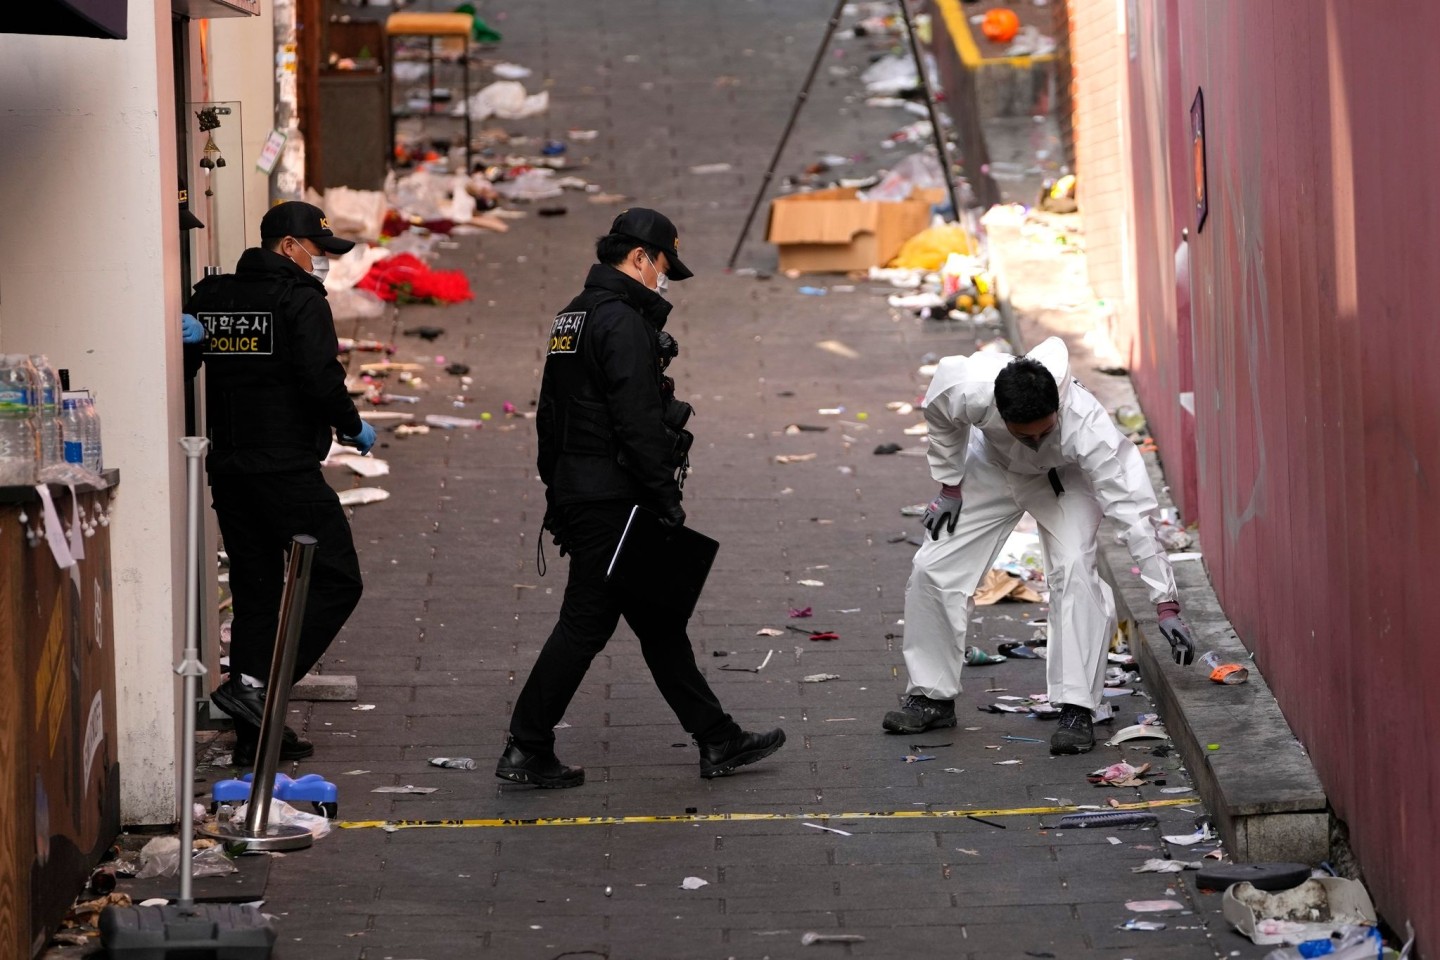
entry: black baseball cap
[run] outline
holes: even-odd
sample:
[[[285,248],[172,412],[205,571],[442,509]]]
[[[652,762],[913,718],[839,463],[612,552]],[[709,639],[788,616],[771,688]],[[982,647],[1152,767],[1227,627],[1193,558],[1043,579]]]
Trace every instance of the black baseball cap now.
[[[179,221],[181,230],[203,228],[204,224],[188,207],[188,189],[186,183],[182,175],[178,182]]]
[[[609,232],[613,235],[619,235],[665,252],[669,265],[667,275],[671,280],[680,281],[692,277],[693,273],[680,260],[678,254],[679,245],[677,229],[671,220],[653,209],[643,208],[631,208],[622,212],[613,222]]]
[[[331,230],[325,214],[319,207],[300,201],[284,201],[270,208],[261,219],[260,229],[261,239],[279,239],[287,236],[310,240],[327,253],[345,254],[355,246],[355,242],[336,237]]]

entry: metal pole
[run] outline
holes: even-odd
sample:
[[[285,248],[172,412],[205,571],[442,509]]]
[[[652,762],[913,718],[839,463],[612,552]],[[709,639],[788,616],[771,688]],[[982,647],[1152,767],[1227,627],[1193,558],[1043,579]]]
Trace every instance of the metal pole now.
[[[201,459],[210,443],[205,437],[186,437],[179,439],[187,459],[187,505],[186,592],[186,636],[182,658],[175,671],[183,680],[183,738],[181,746],[180,825],[179,906],[186,907],[193,905],[193,875],[194,801],[196,713],[199,696],[199,680],[207,671],[199,656],[199,585],[200,551],[203,534],[201,515]]]
[[[245,827],[250,836],[264,836],[268,826],[268,817],[297,652],[297,646],[304,615],[316,541],[314,537],[304,534],[293,536],[274,652],[269,677]]]
[[[807,99],[816,74],[828,48],[845,6],[849,0],[839,0],[827,24],[823,39],[807,74],[801,90],[797,97],[786,125],[735,244],[727,264],[727,270],[733,268],[786,145],[802,108]]]
[[[950,200],[953,218],[958,221],[960,216],[960,208],[955,189],[945,136],[930,90],[924,60],[915,32],[907,0],[896,0],[904,21],[912,55],[916,65],[918,79],[932,126],[933,135],[945,184]]]

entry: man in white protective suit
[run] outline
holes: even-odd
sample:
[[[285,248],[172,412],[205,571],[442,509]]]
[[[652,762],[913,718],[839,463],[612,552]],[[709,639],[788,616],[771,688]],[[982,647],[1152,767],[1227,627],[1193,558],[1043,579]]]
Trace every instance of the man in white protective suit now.
[[[975,593],[1023,513],[1029,511],[1038,525],[1050,598],[1047,676],[1049,700],[1061,707],[1058,727],[1051,739],[1052,754],[1085,753],[1094,747],[1092,710],[1101,702],[1109,641],[1117,625],[1113,589],[1097,570],[1097,535],[1103,516],[1115,520],[1156,606],[1161,628],[1178,663],[1193,662],[1193,642],[1181,617],[1172,569],[1155,533],[1156,497],[1138,448],[1118,430],[1102,404],[1070,375],[1067,347],[1051,337],[1023,358],[985,352],[942,359],[923,403],[929,431],[929,465],[942,493],[928,506],[923,523],[930,535],[916,553],[906,592],[904,654],[910,681],[902,708],[885,714],[884,730],[909,734],[956,725],[955,706]]]

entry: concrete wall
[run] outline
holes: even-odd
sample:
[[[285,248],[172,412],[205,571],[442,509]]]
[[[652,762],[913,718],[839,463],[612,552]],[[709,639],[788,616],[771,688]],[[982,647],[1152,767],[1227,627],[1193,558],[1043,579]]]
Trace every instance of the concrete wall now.
[[[1170,472],[1169,449],[1185,450],[1184,419],[1172,415],[1176,391],[1193,382],[1195,495],[1205,562],[1226,613],[1259,662],[1290,723],[1313,759],[1338,817],[1347,822],[1365,880],[1384,917],[1398,929],[1413,919],[1423,955],[1440,956],[1440,829],[1440,759],[1431,740],[1439,723],[1440,613],[1425,600],[1433,546],[1440,541],[1440,377],[1440,330],[1432,316],[1437,208],[1433,158],[1440,155],[1440,65],[1431,48],[1440,30],[1440,8],[1426,4],[1387,5],[1383,17],[1356,0],[1255,0],[1240,5],[1168,0],[1141,6],[1142,55],[1130,69],[1133,180],[1136,186],[1138,386]],[[1209,215],[1199,234],[1189,189],[1194,177],[1188,112],[1197,88],[1204,91]],[[1177,229],[1189,226],[1193,341],[1188,350],[1174,293]]]
[[[169,5],[131,2],[127,37],[124,41],[13,35],[0,36],[0,204],[7,226],[0,234],[0,351],[47,353],[56,367],[69,367],[73,385],[93,389],[102,419],[106,465],[120,468],[122,478],[111,527],[123,817],[128,822],[174,821],[177,685],[172,675],[184,602],[175,573],[183,562],[183,467],[179,449],[181,360],[178,317],[180,298]]]

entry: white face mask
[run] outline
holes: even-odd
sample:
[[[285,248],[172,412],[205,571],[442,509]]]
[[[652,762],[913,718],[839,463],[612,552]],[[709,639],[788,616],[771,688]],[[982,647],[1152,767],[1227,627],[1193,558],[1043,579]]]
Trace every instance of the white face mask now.
[[[660,272],[653,259],[652,260],[647,253],[647,259],[656,273],[656,284],[653,289],[659,295],[664,296],[668,291],[668,276],[664,273]]]
[[[306,254],[311,257],[312,265],[309,274],[323,284],[329,270],[330,265],[328,257],[322,253],[317,255],[311,254],[307,249]],[[292,257],[288,258],[298,266],[298,262]]]

